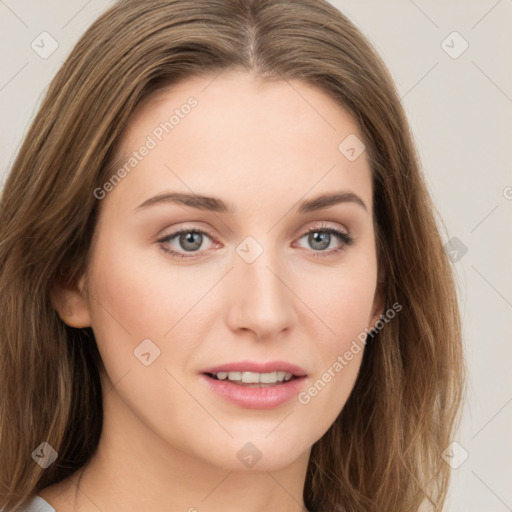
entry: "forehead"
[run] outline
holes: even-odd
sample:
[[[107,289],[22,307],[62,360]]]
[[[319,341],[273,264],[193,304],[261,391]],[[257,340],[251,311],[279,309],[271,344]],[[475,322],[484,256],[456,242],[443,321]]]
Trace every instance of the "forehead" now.
[[[224,72],[216,76],[190,78],[161,91],[137,107],[120,142],[117,167],[125,166],[130,172],[117,189],[123,189],[135,200],[143,200],[150,194],[162,193],[163,188],[220,196],[237,189],[242,202],[250,196],[265,194],[271,203],[278,204],[283,194],[300,197],[311,191],[316,194],[337,188],[357,189],[359,195],[366,195],[365,202],[371,206],[371,175],[364,151],[357,159],[351,160],[342,152],[344,141],[363,140],[357,124],[351,115],[319,88],[298,80],[262,80],[247,73]],[[146,145],[145,156],[133,156]]]

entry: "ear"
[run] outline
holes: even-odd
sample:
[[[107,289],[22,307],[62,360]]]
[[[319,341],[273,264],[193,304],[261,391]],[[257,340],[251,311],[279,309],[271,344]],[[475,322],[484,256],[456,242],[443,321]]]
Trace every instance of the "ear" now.
[[[51,303],[64,323],[71,327],[79,328],[90,327],[91,323],[90,313],[85,284],[85,276],[82,276],[78,282],[72,283],[68,281],[61,280],[56,283],[51,293]]]
[[[377,282],[372,309],[369,320],[369,324],[368,329],[375,328],[376,324],[384,313],[385,301],[386,296],[385,291],[385,282],[383,278],[377,281]]]

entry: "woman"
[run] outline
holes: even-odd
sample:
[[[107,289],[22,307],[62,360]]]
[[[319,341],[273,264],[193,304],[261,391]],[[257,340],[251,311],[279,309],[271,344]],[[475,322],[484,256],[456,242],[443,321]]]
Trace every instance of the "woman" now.
[[[326,2],[305,0],[129,1],[118,2],[89,28],[56,76],[13,165],[2,195],[1,251],[1,448],[2,455],[0,507],[4,510],[194,510],[377,511],[442,510],[449,481],[449,467],[440,456],[451,441],[464,384],[460,324],[454,281],[404,113],[390,75],[365,38],[344,16]]]

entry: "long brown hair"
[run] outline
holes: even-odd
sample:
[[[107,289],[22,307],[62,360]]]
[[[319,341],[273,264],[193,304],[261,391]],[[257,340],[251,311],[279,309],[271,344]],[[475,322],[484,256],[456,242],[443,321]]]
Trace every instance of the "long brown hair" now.
[[[356,385],[339,417],[312,449],[304,490],[305,505],[312,511],[394,512],[417,511],[423,503],[440,512],[446,496],[450,469],[440,455],[453,436],[464,386],[460,319],[453,273],[443,247],[437,214],[426,187],[404,111],[389,72],[365,38],[346,17],[324,0],[127,0],[116,3],[87,30],[55,77],[14,162],[2,194],[0,213],[0,390],[0,507],[14,511],[40,490],[71,475],[88,461],[98,445],[102,423],[102,392],[99,375],[102,364],[91,329],[74,329],[63,324],[50,302],[52,288],[60,279],[75,283],[85,269],[99,202],[92,192],[112,177],[116,144],[136,106],[162,88],[194,75],[211,76],[229,68],[247,70],[267,80],[299,79],[318,87],[351,113],[359,125],[371,166],[379,269],[384,277],[386,308],[397,301],[403,308],[367,345]],[[30,456],[41,442],[47,442],[59,453],[56,461],[44,470]]]

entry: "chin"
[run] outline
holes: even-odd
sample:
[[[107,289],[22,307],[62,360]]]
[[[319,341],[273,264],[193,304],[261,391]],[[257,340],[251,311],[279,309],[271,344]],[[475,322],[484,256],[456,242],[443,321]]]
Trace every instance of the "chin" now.
[[[227,445],[222,446],[217,456],[212,461],[215,465],[229,471],[277,471],[286,467],[303,457],[309,458],[311,444],[300,442],[301,434],[294,437],[287,434],[286,439],[275,431],[267,439],[264,434],[252,436],[238,436],[228,441]]]

